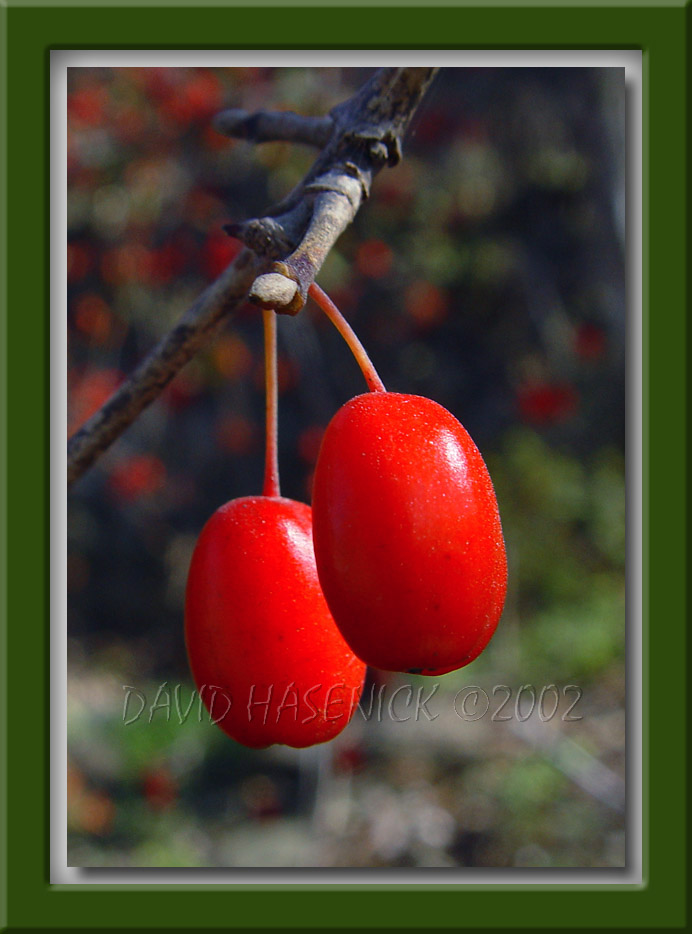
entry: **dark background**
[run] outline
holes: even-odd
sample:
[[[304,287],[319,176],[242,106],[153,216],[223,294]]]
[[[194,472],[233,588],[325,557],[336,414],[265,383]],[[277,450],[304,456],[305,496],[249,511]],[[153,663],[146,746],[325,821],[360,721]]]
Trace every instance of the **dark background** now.
[[[180,724],[172,692],[178,684],[184,710],[193,690],[184,651],[182,602],[191,549],[206,518],[228,498],[260,492],[263,472],[263,382],[261,322],[255,309],[244,307],[70,493],[68,511],[69,685],[68,703],[70,864],[96,866],[619,866],[624,864],[624,333],[624,72],[617,69],[443,69],[418,112],[398,167],[382,171],[353,226],[342,236],[318,278],[354,326],[389,389],[430,396],[450,409],[476,439],[494,479],[508,548],[510,587],[504,617],[488,650],[468,668],[437,679],[433,722],[356,716],[337,741],[309,750],[246,751],[193,712]],[[223,234],[222,224],[261,214],[299,181],[315,155],[302,146],[232,142],[212,131],[211,116],[225,106],[324,113],[362,83],[369,69],[246,68],[232,69],[70,69],[68,100],[68,432],[75,430],[231,259],[238,245]],[[280,464],[283,495],[307,501],[321,431],[340,404],[366,387],[338,333],[311,307],[292,319],[279,318]],[[409,683],[428,694],[435,680],[372,672],[365,696]],[[143,692],[148,705],[136,723],[123,723],[124,684]],[[473,684],[486,693],[490,711],[479,719],[458,692]],[[164,681],[173,707],[149,711]]]

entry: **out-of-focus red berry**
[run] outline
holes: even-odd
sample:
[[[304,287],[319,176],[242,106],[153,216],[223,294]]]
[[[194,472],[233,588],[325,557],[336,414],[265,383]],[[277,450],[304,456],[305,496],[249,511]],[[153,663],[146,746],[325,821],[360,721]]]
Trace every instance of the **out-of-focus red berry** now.
[[[97,127],[103,124],[106,117],[106,109],[108,101],[108,91],[104,86],[96,85],[90,85],[73,91],[68,94],[67,105],[68,118],[87,126]]]
[[[110,368],[100,368],[87,371],[74,385],[68,397],[68,437],[75,431],[103,405],[116,389],[122,378],[122,374],[118,370]]]
[[[457,136],[466,143],[482,143],[487,141],[488,137],[488,126],[484,119],[474,117],[466,117],[457,128]]]
[[[67,245],[67,276],[68,282],[73,283],[81,280],[89,273],[91,266],[91,257],[88,247],[83,244],[76,243],[72,243]]]
[[[334,759],[334,767],[335,771],[348,774],[362,770],[366,762],[366,756],[361,746],[356,743],[351,743],[338,749]]]
[[[67,795],[68,801],[73,798],[79,795],[84,791],[85,787],[84,777],[82,771],[73,763],[68,758],[67,771]]]
[[[569,418],[575,413],[578,403],[578,397],[575,390],[571,385],[564,383],[550,383],[534,381],[526,384],[519,389],[517,395],[517,402],[520,415],[525,421],[536,424],[547,424],[564,421]]]
[[[209,279],[214,279],[221,275],[228,265],[238,254],[242,248],[242,243],[238,240],[227,235],[222,231],[214,231],[205,242],[203,249],[203,266],[205,274]]]
[[[161,395],[161,400],[170,411],[176,413],[185,409],[199,394],[201,390],[200,379],[194,375],[195,370],[180,372],[164,390]]]
[[[381,240],[372,239],[364,242],[359,247],[356,254],[356,265],[361,274],[370,278],[380,278],[385,276],[392,270],[393,254],[389,246]]]
[[[583,323],[576,329],[574,337],[574,348],[576,353],[581,359],[589,361],[597,360],[603,356],[606,348],[606,336],[603,329],[591,323]]]
[[[206,234],[213,230],[218,235],[222,233],[218,228],[223,223],[229,219],[227,210],[218,198],[206,191],[198,187],[193,187],[188,192],[184,200],[183,212],[189,224],[198,228]],[[227,237],[224,233],[225,239],[234,239]]]
[[[150,67],[148,68],[138,68],[133,70],[139,82],[145,88],[148,95],[155,99],[162,99],[170,94],[173,81],[173,76],[180,70],[163,67]]]
[[[226,136],[217,131],[211,123],[203,128],[201,136],[203,144],[207,150],[214,151],[223,149],[226,150],[235,145],[237,141]]]
[[[218,339],[213,346],[211,353],[213,363],[220,375],[226,379],[241,379],[249,373],[253,364],[253,354],[243,339],[236,334],[229,334]]]
[[[141,108],[129,104],[125,104],[117,109],[111,118],[110,124],[113,132],[117,137],[120,143],[125,144],[137,143],[145,137],[148,124],[147,119]]]
[[[416,192],[417,182],[416,172],[408,162],[402,162],[394,169],[378,177],[377,185],[374,190],[374,195],[378,203],[384,205],[397,205],[403,207],[409,205]]]
[[[457,125],[458,114],[451,115],[445,108],[436,109],[425,108],[421,112],[414,129],[415,140],[427,143],[425,144],[440,143],[452,137]]]
[[[247,418],[237,415],[231,415],[221,420],[216,429],[216,440],[219,446],[233,455],[240,455],[248,453],[257,447],[258,437],[257,427]]]
[[[290,360],[283,355],[279,355],[277,361],[277,385],[280,394],[288,391],[296,386],[298,381],[298,374],[294,366]]]
[[[91,292],[80,296],[76,304],[74,316],[75,325],[80,332],[91,339],[96,344],[102,344],[106,342],[111,333],[112,327],[112,314],[106,302],[100,295]]]
[[[255,775],[247,779],[241,787],[241,797],[249,816],[256,820],[266,820],[280,816],[282,812],[281,802],[278,790],[272,779],[263,775]]]
[[[150,253],[150,270],[152,279],[161,284],[165,284],[178,277],[184,269],[188,260],[188,255],[182,247],[175,243],[168,243]]]
[[[205,69],[191,75],[184,81],[171,87],[170,93],[162,103],[162,110],[165,115],[181,124],[206,121],[223,106],[223,91],[218,77],[212,72]]]
[[[297,385],[299,377],[298,373],[295,367],[289,359],[280,353],[277,359],[277,387],[280,395],[292,389]],[[255,367],[252,376],[254,385],[259,392],[263,392],[265,383],[265,374],[263,362],[258,362]]]
[[[115,806],[111,798],[104,792],[90,792],[81,796],[79,803],[79,817],[78,821],[81,829],[87,833],[95,835],[105,835],[110,831],[115,815]]]
[[[115,285],[130,282],[141,284],[150,281],[152,270],[152,252],[140,243],[133,242],[109,250],[104,253],[101,260],[101,272],[104,279],[108,284]]]
[[[122,460],[114,466],[109,479],[109,489],[115,497],[126,502],[131,502],[159,491],[165,483],[166,477],[166,470],[162,461],[154,455],[144,454],[137,454]]]
[[[420,280],[414,282],[407,287],[404,298],[405,308],[408,314],[420,328],[432,327],[440,323],[446,317],[448,310],[448,298],[444,291],[432,283]]]
[[[153,810],[158,811],[168,810],[175,805],[178,795],[178,789],[177,784],[167,768],[161,767],[145,771],[143,778],[143,793],[148,806]]]

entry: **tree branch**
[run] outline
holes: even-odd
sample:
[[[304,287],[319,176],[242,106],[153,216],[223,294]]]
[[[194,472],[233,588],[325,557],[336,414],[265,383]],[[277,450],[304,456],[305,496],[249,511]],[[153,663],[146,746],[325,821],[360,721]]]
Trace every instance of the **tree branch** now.
[[[160,342],[103,406],[69,439],[67,451],[67,483],[70,487],[162,391],[178,372],[195,354],[224,317],[246,299],[248,289],[261,266],[261,261],[252,251],[245,249],[214,283],[207,288],[176,325]]]
[[[372,179],[384,165],[394,166],[401,159],[401,141],[416,108],[438,69],[432,68],[384,68],[377,71],[353,97],[334,108],[330,113],[333,129],[328,142],[303,180],[277,208],[264,218],[231,228],[234,235],[249,243],[257,224],[262,225],[271,220],[275,231],[281,231],[284,240],[295,240],[295,229],[301,231],[294,251],[273,266],[268,277],[260,275],[250,291],[249,299],[264,308],[271,307],[279,313],[296,314],[306,301],[308,290],[332,246],[346,227],[351,223],[363,200],[369,196]],[[289,282],[281,284],[277,277],[284,277]]]
[[[216,119],[216,128],[227,135],[255,141],[286,140],[323,147],[319,156],[300,184],[265,216],[224,228],[248,246],[196,302],[98,412],[87,421],[68,442],[68,487],[77,480],[163,390],[185,363],[189,361],[221,321],[246,298],[278,312],[296,314],[304,304],[311,285],[335,241],[353,219],[363,200],[368,197],[373,177],[384,165],[394,166],[401,157],[401,141],[417,106],[438,68],[384,68],[377,71],[353,97],[335,107],[326,118],[306,118],[293,113],[248,113],[236,110],[223,111]]]
[[[272,141],[284,141],[307,144],[321,148],[325,146],[333,132],[333,120],[329,117],[307,117],[289,111],[283,112],[261,112],[251,113],[238,109],[229,109],[218,114],[213,121],[214,128],[222,134],[231,137],[250,140],[256,143]]]

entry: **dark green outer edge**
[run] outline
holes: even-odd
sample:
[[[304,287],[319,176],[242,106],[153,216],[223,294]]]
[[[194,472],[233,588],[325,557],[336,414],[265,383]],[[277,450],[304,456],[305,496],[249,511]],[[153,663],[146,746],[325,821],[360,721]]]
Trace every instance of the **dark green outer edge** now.
[[[476,0],[436,0],[434,7],[442,9],[461,9],[476,10],[481,6],[485,8],[521,10],[587,10],[606,7],[613,10],[682,8],[687,5],[687,0],[611,0],[603,4],[602,0],[529,0],[486,0],[482,5]],[[5,5],[12,8],[94,9],[95,4],[92,0],[10,0]],[[296,3],[290,3],[286,0],[257,0],[251,5],[256,8],[324,8],[325,4],[319,0],[300,0]],[[196,10],[227,8],[245,9],[248,5],[247,0],[204,0]],[[421,12],[420,0],[378,0],[377,9],[406,9]],[[149,0],[146,8],[189,8],[189,0]],[[125,9],[139,6],[137,0],[103,0],[98,8]],[[368,0],[342,0],[329,6],[333,9],[372,8]],[[491,47],[489,38],[484,44],[487,49]]]
[[[532,8],[505,3],[506,9],[424,10],[368,10],[367,21],[344,19],[343,11],[323,10],[315,23],[284,10],[171,10],[163,17],[154,9],[125,10],[84,8],[2,9],[4,31],[9,26],[8,162],[13,186],[8,192],[9,266],[7,332],[12,351],[7,370],[13,408],[8,410],[8,476],[13,494],[8,506],[9,573],[8,616],[13,625],[6,635],[13,662],[8,674],[7,746],[13,753],[7,784],[11,805],[7,818],[9,861],[6,877],[11,929],[118,928],[373,927],[680,927],[684,920],[685,710],[684,706],[685,580],[686,377],[685,368],[686,149],[687,115],[684,95],[690,7],[613,4],[605,9]],[[236,48],[330,48],[336,34],[341,48],[443,48],[442,36],[458,35],[457,48],[595,48],[638,48],[644,49],[644,449],[644,543],[654,542],[644,560],[644,713],[645,799],[650,786],[651,819],[645,814],[648,886],[636,892],[625,886],[545,887],[539,892],[524,886],[175,886],[49,886],[47,882],[47,567],[47,387],[48,315],[46,278],[40,276],[47,198],[47,50],[51,48],[218,48],[207,39],[226,34]],[[649,646],[649,608],[655,621]]]
[[[7,319],[7,213],[3,211],[0,221],[0,432],[0,515],[2,522],[0,533],[0,594],[2,602],[0,613],[0,628],[2,635],[0,646],[0,685],[7,686],[7,661],[6,642],[7,620],[6,604],[7,584],[7,468]],[[6,879],[7,875],[7,791],[7,694],[4,690],[0,726],[0,828],[2,832],[0,843],[0,876],[2,888],[0,892],[0,929],[4,930],[7,925]],[[7,103],[7,71],[4,64],[7,60],[7,11],[3,6],[0,11],[0,204],[7,205],[7,138],[6,125]]]

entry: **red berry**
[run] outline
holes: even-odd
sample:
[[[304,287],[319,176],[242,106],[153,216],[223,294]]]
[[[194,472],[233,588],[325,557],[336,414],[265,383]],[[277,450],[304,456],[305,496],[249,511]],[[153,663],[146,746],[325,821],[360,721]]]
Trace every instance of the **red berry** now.
[[[350,650],[333,621],[319,585],[313,551],[311,513],[309,506],[281,497],[256,496],[232,500],[216,511],[205,525],[193,554],[187,584],[185,617],[188,656],[197,687],[213,718],[221,718],[218,724],[231,738],[256,749],[280,742],[298,748],[330,740],[346,726],[356,708],[362,689],[366,667]]]
[[[338,411],[327,428],[316,467],[313,497],[314,543],[320,582],[334,619],[354,652],[368,664],[386,670],[441,674],[464,666],[478,656],[492,638],[505,602],[507,571],[505,548],[496,499],[489,473],[475,444],[457,419],[439,404],[423,397],[385,392],[371,392],[352,399]]]

